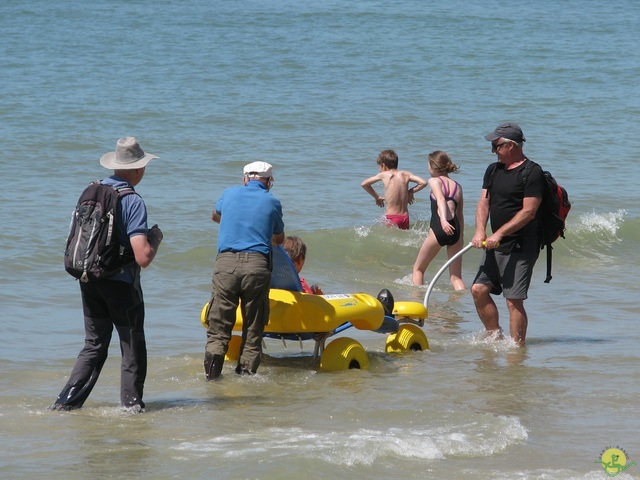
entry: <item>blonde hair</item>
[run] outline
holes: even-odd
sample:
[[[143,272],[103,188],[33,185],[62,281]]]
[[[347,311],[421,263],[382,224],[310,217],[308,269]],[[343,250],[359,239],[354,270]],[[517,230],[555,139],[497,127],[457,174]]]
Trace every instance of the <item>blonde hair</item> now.
[[[429,165],[435,172],[442,173],[459,173],[459,167],[452,162],[450,157],[446,152],[437,150],[433,152],[428,155],[428,161]]]
[[[295,236],[287,236],[282,244],[283,248],[288,254],[292,261],[297,261],[298,259],[305,260],[307,247],[303,240],[299,237]]]

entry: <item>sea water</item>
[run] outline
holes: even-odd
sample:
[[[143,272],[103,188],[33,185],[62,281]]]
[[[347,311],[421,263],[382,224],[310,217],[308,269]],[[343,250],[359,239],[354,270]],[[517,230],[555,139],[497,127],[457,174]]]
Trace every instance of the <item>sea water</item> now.
[[[640,265],[639,150],[640,4],[634,1],[419,1],[367,2],[307,1],[179,2],[168,0],[24,1],[0,2],[0,122],[3,187],[0,191],[0,304],[3,333],[0,337],[0,477],[5,478],[145,478],[288,479],[306,478],[605,479],[600,459],[609,447],[623,448],[630,464],[640,458],[637,269]],[[510,341],[486,342],[469,293],[453,291],[445,275],[435,283],[424,328],[431,350],[400,355],[384,353],[384,335],[352,329],[342,334],[360,340],[370,357],[369,371],[319,372],[311,343],[266,341],[266,358],[255,377],[236,377],[227,364],[221,382],[206,383],[202,365],[205,335],[198,316],[209,295],[218,226],[209,219],[213,205],[225,187],[241,183],[242,165],[260,159],[274,164],[274,194],[282,200],[287,233],[302,236],[309,248],[303,276],[329,293],[392,291],[397,300],[423,302],[425,290],[409,282],[412,265],[429,228],[428,191],[420,192],[410,209],[412,229],[402,232],[381,226],[382,213],[359,183],[377,172],[376,155],[389,147],[399,153],[400,167],[427,178],[427,153],[445,149],[462,171],[454,177],[464,188],[465,242],[471,239],[483,171],[495,158],[483,136],[504,121],[518,121],[526,134],[525,153],[548,170],[567,188],[573,205],[565,238],[555,243],[552,283],[544,284],[544,250],[536,269],[526,305],[529,316],[527,347],[518,350]],[[116,337],[99,381],[83,409],[65,415],[47,411],[67,379],[84,338],[78,284],[62,270],[62,254],[69,216],[81,190],[92,180],[108,175],[97,160],[125,135],[136,135],[144,149],[162,158],[151,163],[138,190],[147,202],[150,224],[158,223],[166,236],[155,262],[143,272],[149,364],[144,415],[130,416],[119,410],[119,349]],[[463,258],[463,278],[470,286],[481,255],[473,249]],[[429,280],[447,259],[443,251],[426,271]],[[640,478],[640,466],[633,465],[617,478]],[[503,299],[497,298],[505,330],[509,326]]]

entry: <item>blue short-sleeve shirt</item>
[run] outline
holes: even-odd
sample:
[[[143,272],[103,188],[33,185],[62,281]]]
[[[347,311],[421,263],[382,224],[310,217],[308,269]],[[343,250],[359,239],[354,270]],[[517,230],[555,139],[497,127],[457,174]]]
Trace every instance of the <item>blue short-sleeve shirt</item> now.
[[[231,187],[226,189],[216,203],[215,210],[221,217],[218,238],[218,253],[229,252],[259,252],[269,256],[271,249],[271,236],[284,233],[284,226],[281,203],[266,187],[261,180],[250,180],[246,186]]]
[[[130,238],[137,235],[147,235],[148,231],[146,206],[142,198],[137,194],[130,194],[120,198],[120,204],[119,213],[116,224],[120,244],[126,248],[131,249],[131,245]],[[133,283],[136,276],[140,270],[138,264],[134,264],[126,267],[122,271],[110,277],[110,279]],[[129,183],[114,175],[100,181],[101,183],[118,188],[128,186],[133,188]]]

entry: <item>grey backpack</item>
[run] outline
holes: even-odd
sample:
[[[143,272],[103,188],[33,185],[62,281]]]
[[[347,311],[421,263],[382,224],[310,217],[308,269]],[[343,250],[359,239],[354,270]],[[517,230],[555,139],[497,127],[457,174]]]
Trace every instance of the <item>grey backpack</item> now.
[[[116,225],[120,198],[136,192],[129,186],[117,188],[94,181],[81,194],[72,216],[64,256],[64,263],[66,271],[74,277],[84,282],[94,281],[106,278],[116,273],[124,266],[135,262],[133,251],[122,247],[119,242]]]

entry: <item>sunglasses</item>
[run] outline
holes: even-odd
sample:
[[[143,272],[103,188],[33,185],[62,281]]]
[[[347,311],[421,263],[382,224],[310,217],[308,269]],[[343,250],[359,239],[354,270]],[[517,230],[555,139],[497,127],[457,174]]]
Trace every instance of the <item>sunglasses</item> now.
[[[501,146],[505,145],[511,142],[505,142],[497,144],[492,143],[492,152],[496,152]]]

